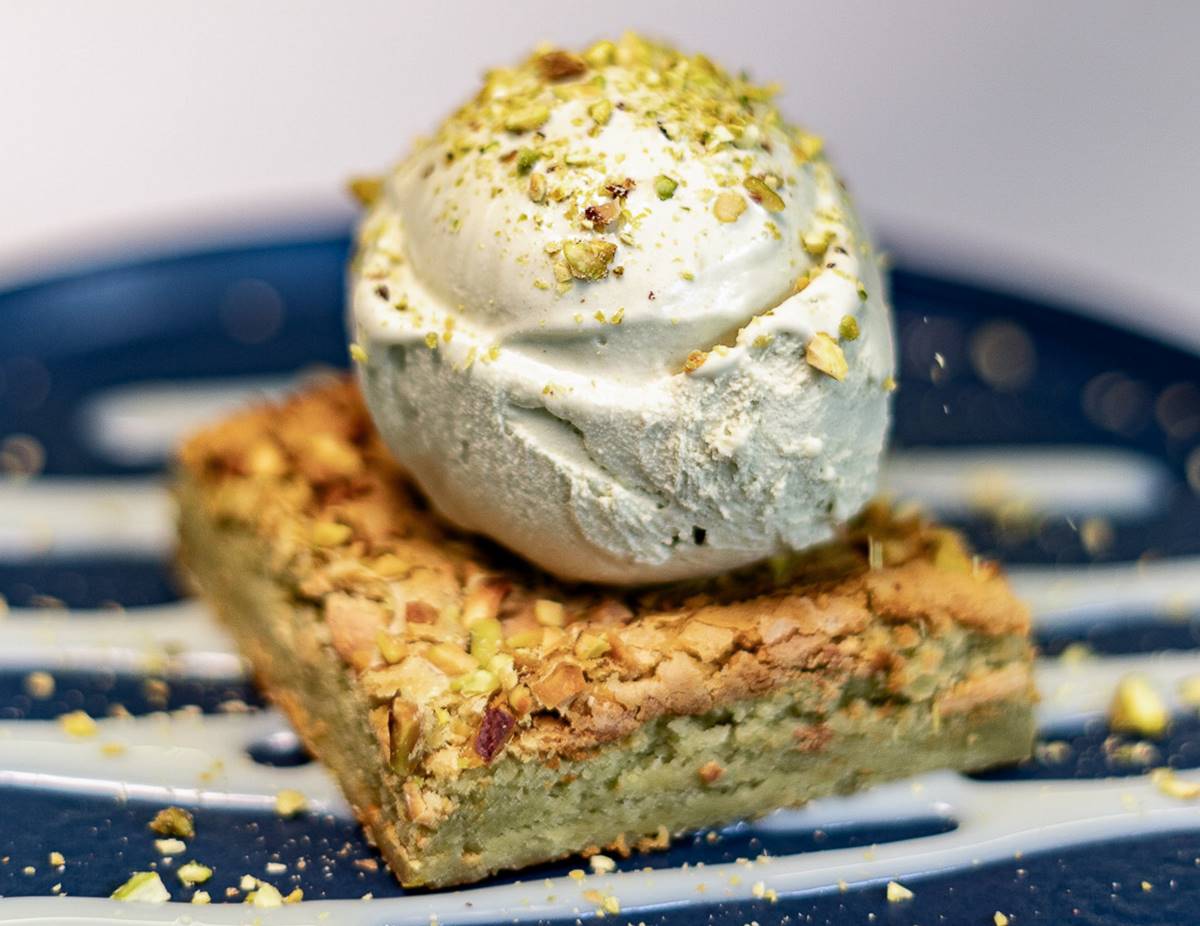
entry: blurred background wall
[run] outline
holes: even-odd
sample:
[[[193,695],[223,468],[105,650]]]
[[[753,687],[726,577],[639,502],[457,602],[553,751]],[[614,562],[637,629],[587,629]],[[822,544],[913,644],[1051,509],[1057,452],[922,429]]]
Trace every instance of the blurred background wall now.
[[[0,0],[0,286],[95,259],[139,255],[226,236],[253,238],[287,226],[297,231],[346,223],[350,213],[341,188],[348,173],[380,168],[474,89],[483,68],[517,58],[540,38],[573,45],[631,27],[665,37],[785,86],[784,111],[824,136],[866,215],[898,262],[1079,304],[1200,343],[1200,3],[1188,0],[1141,3],[1023,0],[986,4],[933,0],[915,3],[861,2],[578,0],[406,3],[377,0],[127,0],[63,2]]]

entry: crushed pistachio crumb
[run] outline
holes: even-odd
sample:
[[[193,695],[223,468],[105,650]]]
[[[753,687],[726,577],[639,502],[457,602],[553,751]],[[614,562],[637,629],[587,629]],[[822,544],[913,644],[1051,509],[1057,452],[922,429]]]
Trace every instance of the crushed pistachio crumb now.
[[[913,892],[896,881],[889,881],[886,887],[886,898],[889,903],[897,903],[911,900],[914,896]]]
[[[293,817],[308,809],[308,800],[304,794],[294,789],[283,789],[277,793],[275,800],[275,810],[278,815],[287,818]]]
[[[838,381],[843,381],[849,369],[845,356],[840,346],[826,332],[818,332],[807,344],[805,354],[807,363],[811,366]]]
[[[521,149],[518,153],[516,161],[516,165],[517,173],[522,176],[528,175],[542,156],[541,151],[527,147]]]
[[[357,363],[364,364],[368,361],[368,356],[366,350],[358,342],[352,342],[349,346],[349,354],[352,360]]]
[[[211,868],[193,860],[181,865],[177,871],[177,877],[187,887],[207,882],[212,876],[213,872]]]
[[[353,533],[351,528],[347,525],[331,521],[320,521],[313,524],[311,530],[311,537],[314,544],[319,547],[333,547],[340,546],[349,541]]]
[[[50,673],[43,671],[35,671],[28,674],[24,680],[24,691],[32,698],[39,700],[45,700],[53,696],[56,686],[55,679]]]
[[[149,829],[163,836],[171,836],[183,838],[191,838],[195,836],[194,816],[188,811],[178,806],[171,806],[161,809],[148,825]]]
[[[374,204],[382,194],[383,186],[383,178],[376,176],[355,176],[348,181],[347,188],[351,195],[358,201],[360,205],[368,207]]]
[[[181,853],[186,850],[186,844],[180,839],[171,837],[153,840],[156,850],[160,855],[171,856]]]
[[[85,738],[94,736],[97,732],[97,723],[87,713],[81,710],[76,710],[61,715],[59,719],[61,728],[70,736],[78,738]]]
[[[1117,731],[1133,733],[1150,738],[1160,738],[1165,732],[1170,720],[1169,712],[1161,697],[1144,676],[1132,674],[1122,678],[1117,687],[1109,711],[1110,726]]]
[[[509,132],[522,133],[538,129],[548,121],[550,114],[549,106],[542,103],[533,103],[510,112],[505,121],[504,126]]]
[[[752,200],[771,212],[779,212],[784,210],[785,204],[783,200],[762,178],[752,176],[746,178],[743,184]]]
[[[994,926],[1009,926],[1009,917],[1000,911],[996,911],[993,916],[993,920]]]
[[[1151,780],[1162,794],[1181,800],[1192,801],[1200,799],[1200,783],[1191,782],[1178,778],[1172,769],[1164,767],[1156,769],[1151,772]]]
[[[283,906],[283,898],[278,889],[265,881],[257,880],[255,889],[247,893],[244,902],[258,908],[276,908]]]
[[[857,339],[860,335],[860,329],[857,321],[852,315],[844,315],[839,324],[839,336],[842,340],[853,341]]]
[[[724,191],[715,199],[713,210],[716,218],[723,223],[732,223],[737,221],[746,208],[746,201],[740,194],[732,191]]]
[[[125,902],[154,903],[164,903],[170,900],[170,895],[162,881],[160,875],[155,871],[136,872],[110,895],[112,899]]]
[[[57,851],[51,851],[48,856],[49,864],[54,867],[60,867],[66,864],[65,858],[61,852]]]
[[[599,240],[572,240],[562,242],[562,253],[571,276],[581,280],[596,281],[608,275],[609,266],[616,254],[616,246],[610,242]]]
[[[199,890],[192,895],[191,904],[203,905],[211,903],[211,896],[207,891]]]
[[[678,186],[678,182],[665,174],[659,174],[654,181],[654,186],[655,192],[659,200],[666,201],[672,199]]]
[[[604,126],[610,121],[613,111],[613,105],[608,99],[601,99],[592,104],[588,108],[588,114],[597,126]]]

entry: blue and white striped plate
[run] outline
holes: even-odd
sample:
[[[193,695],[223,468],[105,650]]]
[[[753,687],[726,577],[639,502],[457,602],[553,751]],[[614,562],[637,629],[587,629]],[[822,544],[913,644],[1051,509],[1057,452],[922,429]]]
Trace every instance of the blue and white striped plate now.
[[[805,924],[1185,923],[1200,919],[1200,804],[1164,792],[1148,772],[1169,765],[1183,782],[1200,781],[1200,726],[1186,682],[1200,671],[1200,371],[1196,357],[1056,308],[901,271],[892,276],[903,362],[888,486],[964,528],[983,551],[1002,558],[1037,617],[1043,744],[1030,764],[977,776],[942,773],[681,840],[667,852],[618,861],[615,872],[571,877],[578,860],[549,865],[451,892],[403,892],[368,847],[332,783],[245,679],[240,661],[200,604],[181,597],[171,572],[172,518],[162,479],[163,460],[180,433],[257,395],[282,390],[305,370],[343,365],[342,275],[348,240],[338,237],[191,254],[61,277],[0,295],[0,588],[9,608],[0,625],[0,922],[272,923],[568,923],[605,915],[622,923]],[[1177,712],[1168,736],[1152,745],[1108,735],[1102,716],[1117,679],[1143,671]],[[168,803],[192,807],[198,831],[183,851],[163,856],[146,823]],[[158,907],[103,900],[135,870],[158,869],[173,901]],[[245,875],[305,896],[304,902],[273,910],[243,906]],[[211,906],[194,906],[174,870],[191,858],[212,867]],[[274,813],[275,794],[286,787],[308,796],[309,812],[288,820]],[[80,710],[97,719],[92,735],[72,736],[60,718]],[[888,903],[887,882],[901,882],[914,896]]]

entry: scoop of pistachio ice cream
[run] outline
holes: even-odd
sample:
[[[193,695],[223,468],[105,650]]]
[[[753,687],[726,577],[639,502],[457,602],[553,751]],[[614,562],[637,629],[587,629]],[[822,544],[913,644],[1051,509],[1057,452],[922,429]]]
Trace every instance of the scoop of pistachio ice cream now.
[[[885,437],[893,361],[889,311],[875,259],[818,139],[784,122],[769,90],[728,74],[707,59],[628,36],[575,53],[543,49],[518,67],[490,72],[481,91],[380,182],[360,227],[350,282],[354,356],[373,418],[392,451],[444,516],[465,529],[485,534],[563,578],[628,585],[707,575],[826,539],[873,494]]]

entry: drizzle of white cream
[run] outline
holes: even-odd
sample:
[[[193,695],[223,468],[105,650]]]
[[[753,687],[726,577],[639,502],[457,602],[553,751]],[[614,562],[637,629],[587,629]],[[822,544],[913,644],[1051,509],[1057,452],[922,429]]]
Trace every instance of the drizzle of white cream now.
[[[37,480],[0,482],[0,558],[11,561],[44,556],[130,555],[160,557],[170,550],[174,541],[174,508],[161,482],[145,478],[77,479],[46,477]]]
[[[1085,446],[1050,447],[905,450],[891,454],[884,469],[883,490],[901,499],[916,500],[943,517],[959,517],[985,511],[999,504],[1016,503],[1038,514],[1076,516],[1145,517],[1160,511],[1166,503],[1170,478],[1163,465],[1147,455],[1113,448]]]
[[[160,463],[184,435],[256,400],[279,397],[296,379],[289,376],[186,381],[182,380],[146,381],[116,387],[100,392],[82,408],[80,423],[85,441],[95,452],[112,462],[129,467]]]
[[[1104,619],[1119,618],[1126,622],[1181,618],[1200,610],[1200,557],[1183,557],[1172,559],[1071,567],[1021,567],[1008,569],[1008,576],[1017,595],[1030,605],[1042,629],[1055,629],[1094,624]]]
[[[164,606],[100,611],[33,609],[11,609],[0,633],[0,668],[108,670],[122,672],[143,672],[211,680],[239,680],[245,676],[243,664],[232,642],[214,621],[207,606],[195,599]]]

